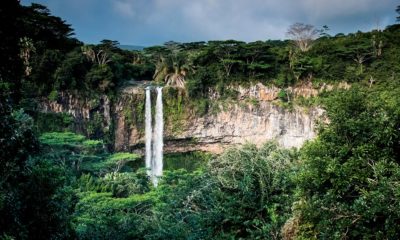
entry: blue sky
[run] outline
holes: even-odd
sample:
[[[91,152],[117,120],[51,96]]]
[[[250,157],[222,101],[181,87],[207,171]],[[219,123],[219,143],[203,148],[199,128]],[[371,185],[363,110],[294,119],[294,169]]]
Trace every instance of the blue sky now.
[[[399,0],[33,0],[22,0],[22,5],[29,5],[34,2],[46,5],[54,15],[59,16],[71,24],[78,39],[86,43],[97,43],[103,39],[117,40],[122,44],[149,46],[163,43],[171,40],[182,42],[233,39],[245,41],[251,41],[273,39],[284,39],[288,26],[296,22],[308,23],[320,28],[327,24],[331,30],[330,34],[354,32],[358,30],[365,31],[377,28],[383,28],[388,25],[395,23],[396,14],[395,7],[400,4]]]

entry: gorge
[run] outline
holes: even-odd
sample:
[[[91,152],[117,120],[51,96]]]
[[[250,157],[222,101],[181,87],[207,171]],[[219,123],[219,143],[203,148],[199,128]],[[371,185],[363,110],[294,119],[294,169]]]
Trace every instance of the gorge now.
[[[383,13],[383,8],[395,3],[363,4],[352,0],[343,2],[340,14],[334,15],[334,5],[321,9],[325,3],[310,5],[302,9],[280,3],[264,5],[263,1],[208,1],[206,5],[195,1],[108,1],[47,1],[52,10],[58,3],[60,16],[54,16],[46,6],[36,3],[24,5],[28,0],[6,0],[0,7],[0,62],[0,239],[106,239],[119,240],[142,239],[148,240],[169,239],[271,239],[275,240],[324,239],[400,239],[400,40],[400,24],[372,28],[366,32],[361,31],[373,14],[389,23],[390,16]],[[117,40],[132,41],[141,35],[151,37],[152,42],[139,49],[123,49]],[[277,23],[288,24],[296,18],[301,21],[301,10],[305,10],[303,19],[313,23],[294,23],[287,28],[287,39],[272,39],[268,31],[286,31]],[[74,22],[79,28],[78,35],[61,13],[68,9],[74,11]],[[160,22],[161,32],[148,26],[151,16],[162,19],[163,14],[168,21]],[[112,4],[132,16],[117,24],[112,21],[118,17]],[[90,12],[108,23],[93,26]],[[249,42],[228,32],[260,37]],[[207,28],[215,33],[197,39],[190,30],[204,34]],[[169,33],[168,42],[155,42],[164,33]],[[185,35],[199,41],[185,43]],[[338,26],[345,23],[347,30],[343,34]],[[317,22],[312,13],[326,17]],[[228,13],[235,8],[240,14],[217,14]],[[136,28],[135,23],[145,27],[144,32]],[[265,16],[274,16],[275,20],[265,21]],[[167,27],[171,23],[179,24],[173,29]],[[177,21],[181,15],[187,16],[184,21]],[[202,12],[207,14],[207,19],[198,16]]]
[[[274,140],[280,145],[287,148],[294,147],[299,147],[306,141],[315,137],[315,123],[323,114],[322,109],[312,107],[307,109],[300,107],[289,109],[278,105],[276,101],[279,89],[258,84],[247,88],[241,88],[237,90],[237,99],[226,103],[222,102],[215,107],[202,114],[197,113],[186,103],[181,102],[179,106],[175,105],[175,100],[168,96],[165,99],[165,108],[170,109],[181,108],[180,115],[176,118],[168,114],[164,116],[165,122],[165,152],[185,152],[198,150],[216,153],[221,153],[224,148],[248,142],[260,145],[269,140]],[[113,146],[117,151],[124,151],[129,150],[146,155],[146,166],[151,166],[150,154],[157,156],[156,151],[151,154],[150,144],[150,134],[152,130],[151,109],[151,98],[150,89],[140,86],[129,86],[121,89],[113,103],[105,96],[101,96],[99,103],[93,104],[90,100],[68,93],[62,93],[56,101],[50,101],[46,100],[41,103],[41,108],[43,112],[69,113],[75,118],[75,129],[84,133],[90,120],[96,114],[100,114],[103,120],[101,124],[104,129],[115,129],[111,133],[114,139]],[[310,88],[295,88],[293,91],[300,96],[309,97],[318,94],[318,90]],[[154,135],[161,131],[155,123]],[[153,150],[161,147],[154,141]],[[161,100],[157,97],[157,104]],[[155,120],[159,114],[157,110]],[[156,92],[161,92],[159,87]],[[165,91],[169,91],[168,86]]]

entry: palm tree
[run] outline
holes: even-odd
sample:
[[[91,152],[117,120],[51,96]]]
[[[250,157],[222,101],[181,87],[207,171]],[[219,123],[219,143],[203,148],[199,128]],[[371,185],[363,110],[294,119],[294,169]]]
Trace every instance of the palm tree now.
[[[193,70],[192,64],[194,56],[192,53],[185,53],[181,50],[183,49],[182,44],[174,42],[168,42],[162,47],[155,47],[147,49],[152,53],[150,53],[156,68],[155,72],[153,76],[153,80],[158,81],[163,81],[168,86],[176,87],[181,88],[185,88],[186,78],[188,72]]]
[[[178,43],[174,42],[168,42],[164,44],[169,51],[169,54],[166,63],[167,63],[168,73],[165,77],[164,80],[167,86],[179,87],[180,88],[185,88],[185,84],[186,82],[185,78],[187,73],[190,69],[190,65],[188,60],[188,56],[182,52],[182,45]]]

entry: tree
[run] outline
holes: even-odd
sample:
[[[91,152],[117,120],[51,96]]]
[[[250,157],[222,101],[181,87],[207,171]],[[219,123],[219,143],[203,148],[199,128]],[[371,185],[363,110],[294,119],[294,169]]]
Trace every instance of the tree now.
[[[166,62],[169,68],[168,73],[165,77],[164,81],[167,85],[179,87],[184,89],[186,81],[185,78],[190,67],[188,63],[186,54],[183,53],[181,44],[176,42],[171,41],[164,44],[169,51]]]
[[[55,73],[58,67],[63,63],[63,59],[70,54],[65,55],[58,50],[51,49],[47,49],[41,54],[36,54],[32,61],[34,64],[32,67],[33,72],[32,73],[27,80],[31,81],[30,87],[26,86],[25,89],[25,96],[30,96],[27,94],[35,94],[47,96],[51,91],[55,89],[57,79],[55,77]],[[64,77],[68,83],[74,79],[68,79],[69,73],[65,73]],[[36,92],[32,91],[32,86],[36,86]]]
[[[108,64],[111,60],[107,52],[108,51],[106,51],[102,49],[97,51],[92,48],[94,47],[87,45],[83,46],[82,47],[82,54],[86,56],[88,60],[92,61],[91,62],[96,64],[100,66],[104,66]]]
[[[74,35],[72,27],[59,17],[51,15],[49,9],[45,6],[36,3],[32,3],[31,6],[21,6],[21,13],[19,19],[21,23],[23,31],[23,35],[31,38],[36,47],[38,52],[42,51],[46,49],[58,49],[66,51],[71,50],[79,43],[76,39],[72,38],[73,34]]]
[[[243,43],[244,42],[233,40],[229,40],[225,41],[215,41],[209,42],[210,44],[213,48],[213,52],[218,59],[223,68],[225,75],[228,78],[232,72],[233,66],[242,63],[242,61],[237,59],[237,55],[240,47]]]
[[[169,41],[164,44],[164,46],[158,46],[147,48],[146,47],[145,51],[148,57],[155,67],[155,71],[153,75],[153,80],[159,82],[163,81],[167,85],[181,88],[185,88],[186,81],[186,77],[188,73],[193,71],[193,62],[195,49],[201,44],[191,44],[193,45],[185,44],[185,45],[177,42]]]
[[[15,87],[15,89],[21,89],[21,97],[28,98],[37,95],[47,95],[54,89],[55,81],[54,72],[70,51],[81,44],[76,39],[72,38],[73,32],[72,28],[65,21],[58,17],[51,15],[49,10],[45,6],[37,4],[33,4],[30,6],[19,6],[19,12],[13,14],[18,18],[14,21],[19,25],[9,24],[19,36],[17,43],[19,43],[19,56],[25,71],[24,77],[21,76],[20,87]],[[16,63],[9,62],[10,69],[15,67]],[[13,81],[17,83],[17,77]]]
[[[19,57],[20,49],[19,40],[22,36],[22,32],[20,29],[20,22],[18,18],[21,14],[21,7],[18,0],[11,0],[1,4],[0,11],[0,50],[1,54],[0,61],[0,98],[10,94],[12,99],[16,102],[20,101],[21,93],[21,80],[23,72],[23,65],[21,60]]]
[[[54,82],[54,87],[58,90],[77,89],[84,90],[93,89],[88,83],[84,81],[85,76],[91,67],[91,63],[85,58],[86,57],[82,54],[80,48],[70,52],[66,55],[65,60],[61,62],[57,68],[54,74],[55,84]]]
[[[271,59],[270,46],[261,41],[256,41],[258,42],[254,42],[246,44],[245,44],[240,55],[245,58],[245,64],[247,72],[249,77],[254,78],[257,76],[255,75],[263,76],[266,71],[266,70],[271,68],[271,64],[266,61]]]
[[[307,51],[311,48],[313,41],[317,38],[319,31],[312,25],[301,23],[295,23],[288,28],[287,34],[294,42],[294,43],[302,52],[306,52]]]
[[[400,171],[399,159],[400,135],[399,131],[400,121],[398,90],[391,90],[370,96],[357,88],[337,93],[327,104],[327,116],[330,121],[320,131],[317,139],[307,144],[302,150],[302,166],[297,178],[297,182],[299,193],[299,201],[293,206],[300,211],[294,214],[299,222],[300,239],[398,239],[400,235],[400,202],[399,197]]]
[[[358,74],[362,74],[364,72],[364,68],[363,64],[367,59],[367,55],[363,54],[357,53],[354,59],[354,60],[357,64],[359,67],[359,69]]]
[[[42,157],[37,155],[39,144],[33,132],[33,119],[21,110],[12,112],[8,102],[0,102],[0,132],[1,136],[0,143],[0,223],[1,226],[0,233],[1,238],[9,239],[51,239],[55,238],[60,239],[68,239],[72,238],[69,225],[69,217],[71,213],[73,202],[71,198],[72,194],[70,190],[63,188],[66,181],[66,170],[61,166]]]
[[[153,80],[159,82],[163,81],[166,75],[168,74],[167,69],[166,56],[168,53],[167,47],[163,46],[154,46],[145,49],[145,54],[151,63],[155,66],[155,70],[153,75],[152,78]]]
[[[113,76],[114,78],[113,72],[112,72],[110,67],[106,65],[94,65],[86,75],[85,78],[86,83],[89,84],[89,88],[99,90],[102,92],[105,92],[111,88],[114,87]]]
[[[293,194],[291,194],[292,184],[290,177],[294,170],[294,160],[297,156],[296,152],[278,148],[275,143],[267,143],[258,149],[255,145],[246,145],[240,148],[228,150],[220,156],[210,160],[204,172],[197,171],[192,173],[181,172],[178,176],[176,172],[170,172],[165,174],[157,191],[163,202],[158,202],[155,208],[155,214],[153,222],[156,229],[150,234],[148,239],[279,239],[280,229],[288,217]]]

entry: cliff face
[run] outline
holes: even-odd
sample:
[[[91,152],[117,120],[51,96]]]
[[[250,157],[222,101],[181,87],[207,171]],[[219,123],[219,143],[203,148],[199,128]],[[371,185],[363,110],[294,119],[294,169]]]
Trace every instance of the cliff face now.
[[[280,107],[272,100],[276,99],[279,89],[266,87],[258,84],[249,88],[238,88],[238,101],[219,107],[218,111],[208,112],[200,116],[187,109],[190,114],[185,114],[181,121],[171,124],[171,119],[166,121],[165,132],[165,150],[170,152],[200,150],[220,153],[228,146],[249,142],[257,144],[261,144],[268,140],[276,140],[282,147],[300,147],[305,141],[315,137],[315,122],[323,113],[321,109],[310,109],[306,110],[299,107],[290,110]],[[103,116],[103,126],[108,128],[113,124],[114,146],[115,150],[129,150],[142,151],[144,147],[144,89],[139,87],[129,87],[122,90],[112,104],[106,96],[101,96],[95,105],[90,100],[74,97],[69,94],[61,94],[56,102],[42,101],[42,111],[66,112],[74,116],[83,133],[87,123],[96,113]],[[306,88],[304,95],[314,95],[315,93]],[[243,99],[254,99],[252,103]],[[164,99],[164,103],[168,105],[168,99]],[[166,112],[164,118],[169,118]],[[175,130],[177,124],[180,130]],[[301,95],[301,90],[297,90]]]
[[[182,132],[171,137],[173,140],[193,139],[193,143],[186,146],[186,148],[201,149],[216,152],[221,152],[226,146],[250,142],[259,145],[268,140],[276,140],[282,147],[300,147],[305,141],[315,137],[315,132],[314,128],[316,120],[321,116],[321,110],[316,109],[305,112],[300,108],[289,111],[277,106],[270,102],[264,101],[255,106],[249,104],[242,106],[235,104],[224,110],[222,110],[216,114],[208,114],[202,117],[190,119]]]
[[[74,127],[77,132],[82,133],[87,133],[87,125],[90,120],[93,119],[96,114],[102,116],[101,127],[106,131],[108,131],[111,125],[111,106],[110,99],[105,95],[100,96],[96,99],[91,99],[80,97],[75,94],[61,92],[58,97],[57,101],[51,101],[47,99],[40,100],[39,109],[43,112],[67,113],[74,117]]]

